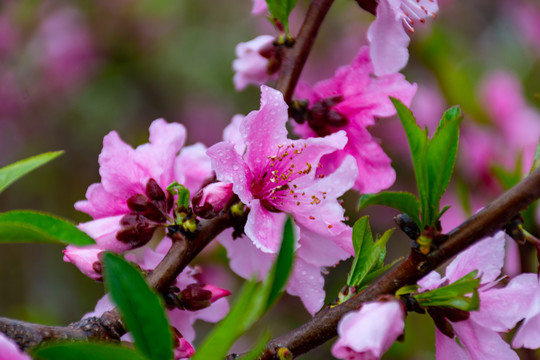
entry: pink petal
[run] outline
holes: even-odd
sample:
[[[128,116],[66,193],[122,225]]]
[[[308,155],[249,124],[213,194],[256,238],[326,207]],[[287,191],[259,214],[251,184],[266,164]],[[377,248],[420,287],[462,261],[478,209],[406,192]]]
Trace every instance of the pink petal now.
[[[481,282],[482,284],[490,282],[496,279],[499,275],[504,262],[505,246],[505,234],[501,231],[491,237],[489,237],[479,242],[457,256],[448,266],[446,272],[446,276],[452,283],[474,270],[479,270],[479,275],[482,275]]]
[[[283,99],[283,95],[278,91],[266,86],[261,86],[261,103],[260,110],[250,112],[244,119],[240,128],[241,133],[246,145],[246,151],[243,158],[249,165],[252,170],[265,168],[268,161],[267,156],[276,154],[278,150],[278,145],[283,144],[287,139],[287,130],[285,125],[288,119],[288,107]]]
[[[370,26],[368,30],[368,39],[370,43],[370,54],[373,62],[375,73],[378,76],[395,73],[402,69],[407,63],[409,55],[408,50],[410,39],[403,26],[400,11],[401,0],[380,0],[377,9],[377,15],[376,19]]]
[[[287,214],[281,213],[270,212],[261,205],[259,200],[253,200],[250,205],[251,211],[250,209],[244,231],[247,236],[261,251],[269,253],[277,253],[279,250],[283,235],[283,229]]]
[[[233,183],[233,190],[239,197],[243,203],[248,204],[251,202],[253,197],[250,191],[249,187],[253,178],[251,171],[246,163],[236,151],[233,144],[226,142],[221,142],[208,149],[207,154],[211,158],[212,167],[216,174],[218,180],[225,182]]]
[[[315,266],[306,262],[303,258],[297,257],[286,289],[288,294],[295,296],[299,296],[308,312],[313,315],[323,306],[325,297],[324,284],[324,279],[321,274],[321,270],[320,266]]]
[[[184,147],[175,161],[174,168],[175,179],[181,184],[188,188],[192,196],[200,189],[203,183],[213,176],[213,171],[211,167],[211,161],[206,153],[207,149],[206,146],[201,143],[196,143],[196,144]]]
[[[255,277],[260,280],[264,279],[267,275],[272,265],[274,256],[268,253],[264,253],[256,247],[250,239],[243,237],[233,240],[232,235],[232,230],[226,230],[218,237],[218,241],[227,249],[227,255],[230,260],[230,266],[233,271],[240,276],[246,279],[249,279]]]
[[[0,360],[31,360],[30,356],[19,349],[18,345],[12,340],[0,332]]]
[[[422,287],[423,290],[431,290],[439,287],[446,279],[442,279],[440,274],[436,271],[432,271],[427,275],[417,282],[418,285]]]
[[[95,240],[98,246],[104,250],[107,250],[117,252],[123,252],[128,250],[132,247],[130,245],[117,240],[116,235],[120,228],[119,222],[124,215],[119,215],[117,216],[112,216],[79,224],[78,228],[86,233]]]
[[[238,154],[243,155],[246,147],[245,143],[240,131],[241,125],[245,117],[242,115],[238,114],[233,116],[229,125],[224,129],[223,134],[223,140],[229,142],[233,143]]]
[[[435,331],[436,358],[436,360],[470,360],[467,354],[463,348],[457,343],[455,339],[452,339],[447,336],[443,334],[436,328]]]
[[[93,265],[97,263],[101,265],[99,255],[103,250],[96,245],[84,247],[79,247],[72,245],[68,245],[63,252],[64,254],[63,261],[72,263],[85,275],[89,277],[94,280],[102,280],[102,275],[101,271],[96,272],[96,266]]]
[[[146,170],[146,175],[156,180],[162,188],[166,188],[172,181],[174,177],[174,162],[177,155],[184,144],[186,136],[186,131],[183,125],[176,123],[168,123],[163,119],[158,119],[153,121],[149,129],[150,135],[148,143],[138,146],[136,150],[136,157],[138,163],[141,168]]]
[[[265,12],[268,8],[267,9],[267,4],[265,0],[253,0],[253,6],[252,11],[251,13],[255,15],[261,14],[261,13]]]
[[[532,304],[533,296],[538,287],[538,278],[536,274],[521,274],[515,278],[504,288],[491,289],[487,291],[480,291],[480,307],[479,311],[471,312],[470,319],[487,328],[499,332],[506,332],[513,328],[518,322],[525,317]]]
[[[537,283],[535,287],[535,292],[532,298],[530,305],[527,310],[526,318],[516,333],[511,345],[515,348],[520,348],[522,347],[530,349],[536,349],[540,348],[540,287]]]
[[[338,324],[338,328],[339,342],[333,345],[332,352],[335,357],[341,353],[340,348],[345,347],[350,348],[351,352],[355,353],[358,359],[379,359],[382,355],[403,332],[404,326],[404,314],[400,304],[396,301],[390,301],[386,302],[374,302],[364,304],[360,310],[351,312],[345,315]],[[345,359],[350,358],[341,357]]]
[[[94,183],[88,187],[86,194],[87,200],[77,201],[74,206],[78,211],[81,211],[86,213],[95,219],[123,214],[125,214],[129,212],[125,199],[117,197],[117,196],[106,191],[101,183]]]
[[[456,334],[466,350],[470,360],[483,360],[487,359],[498,360],[519,360],[519,357],[501,337],[497,332],[488,329],[470,320],[452,323],[452,325]]]

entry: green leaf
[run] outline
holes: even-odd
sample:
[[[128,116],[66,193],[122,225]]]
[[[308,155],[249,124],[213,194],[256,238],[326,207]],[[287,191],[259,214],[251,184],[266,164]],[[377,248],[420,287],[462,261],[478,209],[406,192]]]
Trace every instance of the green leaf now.
[[[475,277],[479,272],[475,270],[449,285],[420,293],[414,296],[420,305],[425,307],[430,306],[435,306],[452,307],[467,311],[477,310],[479,306],[478,288],[480,285],[480,279]],[[472,297],[465,296],[472,293]]]
[[[271,339],[270,333],[266,333],[258,340],[256,344],[253,348],[249,353],[245,355],[240,357],[239,360],[257,360],[266,347],[266,345]]]
[[[364,278],[361,283],[358,289],[358,291],[368,286],[373,281],[399,262],[405,258],[401,257],[397,259],[396,259],[389,264],[379,267],[374,270],[370,271]]]
[[[251,327],[271,306],[276,301],[278,296],[285,285],[293,264],[294,240],[292,222],[290,218],[286,221],[284,228],[284,236],[278,256],[267,278],[262,285],[253,280],[245,284],[243,288],[237,297],[236,303],[231,309],[227,317],[216,326],[197,350],[192,360],[219,359],[224,358],[228,353],[230,348],[238,338],[248,331]]]
[[[427,154],[427,165],[429,184],[429,204],[430,206],[428,218],[430,222],[438,218],[439,212],[440,200],[448,185],[454,168],[457,152],[459,137],[459,130],[463,117],[459,108],[453,107],[445,112],[433,137],[429,143]]]
[[[358,220],[353,227],[353,243],[356,255],[347,282],[348,287],[357,286],[361,286],[366,277],[370,272],[375,271],[382,267],[386,251],[386,244],[394,229],[390,229],[383,234],[381,238],[374,243],[369,223],[369,217],[365,216]]]
[[[420,227],[422,225],[419,218],[420,214],[420,204],[418,198],[413,194],[406,192],[382,192],[375,194],[366,194],[362,196],[359,201],[359,210],[371,205],[381,205],[391,207],[398,210],[403,213],[407,214]]]
[[[135,342],[135,347],[150,359],[155,360],[162,360],[173,359],[173,338],[160,297],[154,291],[150,289],[142,275],[126,261],[117,255],[110,253],[106,253],[104,259],[105,283],[113,301],[119,308],[127,328],[131,333]]]
[[[0,193],[2,192],[10,185],[18,179],[26,174],[50,161],[63,154],[63,151],[57,151],[55,152],[49,152],[21,160],[6,166],[0,169]]]
[[[262,286],[253,280],[246,283],[238,294],[236,302],[229,312],[225,319],[220,322],[210,333],[197,350],[191,360],[219,359],[223,358],[227,355],[230,348],[234,343],[243,333],[247,331],[252,324],[253,320],[262,314],[263,304],[263,299],[266,303],[266,298],[260,294]]]
[[[68,343],[57,343],[38,348],[34,353],[34,358],[38,360],[72,360],[74,359],[81,360],[148,360],[148,358],[133,349],[126,347],[117,345],[97,343],[79,342],[72,342]]]
[[[0,243],[8,243],[12,242],[21,243],[32,242],[55,243],[71,244],[80,246],[85,245],[90,245],[95,243],[93,239],[85,233],[80,230],[72,223],[64,219],[49,214],[33,211],[18,210],[0,213]]]
[[[424,132],[416,123],[416,121],[411,111],[400,101],[394,98],[390,97],[396,109],[398,115],[404,128],[409,144],[417,185],[421,206],[422,220],[422,224],[426,225],[426,212],[429,207],[428,199],[429,201],[429,182],[427,168],[427,161],[428,141],[427,128]],[[423,225],[419,228],[422,229]]]
[[[290,14],[296,5],[298,0],[266,0],[268,7],[270,13],[272,17],[278,20],[283,26],[283,27],[288,35],[288,31],[289,25],[288,18]]]
[[[440,200],[448,185],[452,174],[455,162],[459,137],[459,127],[463,118],[458,107],[451,108],[445,112],[432,139],[428,137],[427,129],[424,131],[419,128],[414,117],[408,108],[398,100],[391,98],[405,130],[411,151],[419,195],[422,218],[422,224],[421,229],[427,226],[434,226],[440,215],[439,209]]]
[[[183,206],[184,208],[189,209],[190,207],[190,193],[188,189],[184,186],[180,184],[175,180],[175,181],[168,186],[167,186],[166,190],[167,190],[172,193],[171,194],[179,196],[177,202],[179,206]]]
[[[279,253],[272,270],[270,277],[274,279],[269,293],[266,307],[268,308],[276,301],[286,284],[292,269],[294,254],[294,249],[295,245],[293,227],[292,221],[290,217],[288,217],[285,223],[283,234],[283,238]]]

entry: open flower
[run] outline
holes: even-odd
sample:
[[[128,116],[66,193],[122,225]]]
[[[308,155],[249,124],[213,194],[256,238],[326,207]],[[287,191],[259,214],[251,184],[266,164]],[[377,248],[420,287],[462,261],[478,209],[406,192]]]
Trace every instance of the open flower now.
[[[168,123],[161,118],[153,122],[150,127],[150,142],[139,146],[135,149],[122,141],[117,133],[113,131],[104,138],[102,151],[99,157],[101,183],[93,184],[89,187],[86,194],[87,200],[79,201],[75,204],[75,208],[92,216],[94,220],[79,225],[79,228],[95,239],[97,244],[93,249],[97,249],[121,252],[145,245],[153,236],[156,230],[171,220],[171,211],[173,203],[173,197],[165,188],[175,180],[184,185],[194,194],[207,179],[212,176],[209,159],[205,153],[206,149],[201,143],[183,148],[186,135],[185,128],[179,123]],[[91,271],[94,261],[83,262],[90,257],[72,256],[65,256],[63,260],[74,262],[82,272],[96,279],[98,275]]]
[[[370,52],[371,58],[374,64],[375,73],[377,76],[396,73],[406,65],[409,57],[408,51],[408,47],[410,40],[408,33],[414,32],[414,26],[419,23],[423,23],[430,18],[434,18],[438,10],[437,0],[379,0],[376,12],[376,19],[370,26],[368,30],[368,39],[370,43]]]
[[[392,300],[385,302],[373,302],[364,304],[360,310],[347,313],[340,321],[337,329],[339,338],[332,348],[332,355],[339,359],[352,360],[356,359],[361,360],[378,360],[385,352],[403,332],[404,328],[404,318],[405,314],[401,305],[398,301]]]
[[[401,73],[378,77],[373,77],[373,65],[369,57],[369,47],[363,47],[351,65],[343,66],[338,69],[333,77],[319,82],[312,88],[303,82],[297,87],[296,98],[308,100],[309,106],[303,124],[295,124],[294,131],[303,137],[324,136],[344,130],[349,140],[342,151],[337,151],[323,157],[321,161],[323,167],[317,170],[319,174],[334,171],[348,154],[355,158],[359,171],[353,188],[363,193],[373,193],[388,188],[395,180],[395,173],[391,166],[391,160],[384,152],[379,144],[368,131],[367,127],[375,124],[375,118],[395,115],[395,109],[388,96],[397,98],[409,106],[417,88],[416,84],[410,84]]]
[[[459,255],[447,268],[445,277],[441,279],[438,273],[432,272],[418,283],[425,289],[434,289],[446,282],[452,283],[474,270],[478,270],[481,275],[481,284],[479,288],[480,306],[479,310],[471,312],[469,319],[451,323],[454,332],[459,340],[460,344],[436,329],[436,354],[437,360],[463,359],[477,360],[486,359],[520,359],[517,355],[504,340],[500,337],[499,332],[506,332],[513,328],[517,322],[524,318],[530,306],[534,292],[538,287],[536,274],[523,274],[513,278],[505,288],[496,288],[498,282],[497,278],[504,263],[504,251],[505,237],[503,232],[499,232],[493,237],[485,239]]]
[[[225,246],[231,259],[231,268],[241,276],[248,278],[255,274],[262,278],[266,275],[280,246],[283,227],[288,213],[295,219],[295,231],[299,237],[297,257],[287,291],[302,298],[307,309],[312,313],[319,309],[324,299],[323,279],[320,273],[321,266],[331,266],[354,253],[351,237],[351,229],[342,222],[344,210],[336,199],[353,186],[357,173],[355,161],[352,157],[345,159],[336,171],[326,176],[316,174],[322,156],[343,148],[348,140],[343,131],[321,138],[312,138],[304,140],[287,140],[286,124],[288,117],[286,104],[278,91],[262,86],[261,107],[259,111],[253,111],[244,118],[237,117],[231,126],[236,128],[239,135],[230,127],[225,131],[229,140],[216,144],[207,151],[219,181],[233,183],[233,192],[250,208],[245,229],[246,238],[234,240],[224,234],[220,240]]]

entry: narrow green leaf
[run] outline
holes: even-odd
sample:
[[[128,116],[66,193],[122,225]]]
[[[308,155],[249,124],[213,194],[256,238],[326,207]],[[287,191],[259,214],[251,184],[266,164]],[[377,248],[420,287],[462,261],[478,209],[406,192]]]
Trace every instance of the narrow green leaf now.
[[[72,223],[64,219],[49,214],[33,211],[19,210],[0,213],[0,243],[5,243],[14,242],[19,243],[34,242],[55,243],[72,244],[81,246],[95,244],[94,240],[85,233],[80,230]]]
[[[467,311],[477,310],[479,305],[478,292],[478,288],[480,284],[480,279],[475,277],[479,272],[475,270],[456,281],[446,286],[423,292],[416,295],[414,297],[421,306],[440,306],[453,307]],[[468,294],[472,294],[472,297],[466,296]]]
[[[374,243],[371,234],[368,223],[366,233],[370,235],[364,237],[364,241],[362,245],[362,249],[353,262],[352,269],[347,282],[348,286],[361,286],[363,283],[367,275],[372,271],[378,270],[381,266],[384,259],[386,248],[385,250],[386,244],[394,229],[391,229],[385,232],[381,238]],[[353,235],[354,233],[354,226],[353,228]]]
[[[109,344],[81,342],[72,342],[68,343],[57,343],[38,348],[34,353],[35,360],[71,360],[75,359],[80,360],[147,360],[149,359],[135,350],[127,347]]]
[[[278,256],[274,264],[270,277],[271,279],[273,278],[272,284],[268,298],[266,307],[267,309],[276,301],[286,284],[292,269],[293,263],[295,242],[294,239],[293,225],[290,217],[288,217],[285,223],[282,242]]]
[[[413,194],[406,192],[381,192],[376,194],[366,194],[362,196],[359,201],[359,210],[371,205],[381,205],[391,207],[398,210],[403,213],[407,214],[420,227],[422,225],[419,218],[420,214],[420,204],[418,198]]]
[[[356,221],[353,227],[352,239],[355,252],[355,256],[347,282],[348,286],[353,286],[356,278],[364,276],[359,272],[366,271],[362,266],[362,261],[371,253],[373,245],[373,239],[369,223],[369,216],[364,216]]]
[[[288,218],[284,227],[284,237],[276,260],[271,270],[269,275],[263,284],[258,284],[255,280],[246,283],[237,297],[237,302],[231,309],[227,317],[223,320],[215,327],[196,352],[192,360],[219,359],[224,358],[227,354],[230,348],[238,338],[248,331],[251,327],[269,308],[277,299],[285,285],[291,270],[294,259],[294,238],[292,220]]]
[[[18,179],[26,174],[50,161],[63,154],[63,151],[57,151],[53,152],[49,152],[21,160],[14,163],[8,165],[0,169],[0,193],[4,191],[7,187]]]
[[[254,321],[253,319],[257,319],[262,313],[263,305],[267,299],[261,292],[262,286],[254,280],[245,284],[237,296],[236,302],[232,307],[228,314],[209,334],[197,350],[192,360],[221,359],[225,357],[228,353],[230,348],[239,337],[247,331]]]
[[[433,137],[429,142],[427,154],[427,167],[429,184],[429,210],[425,220],[425,224],[433,225],[438,216],[439,212],[440,200],[448,185],[453,171],[456,158],[459,138],[459,130],[463,117],[458,107],[453,107],[445,112]]]
[[[117,255],[110,253],[106,253],[104,259],[105,283],[112,299],[119,308],[127,328],[131,333],[135,342],[135,347],[152,360],[167,360],[173,358],[173,339],[163,306],[159,296],[154,291],[150,289],[143,277],[137,270],[126,261]]]
[[[268,4],[268,9],[272,17],[276,19],[282,23],[285,28],[288,24],[288,16],[286,6],[284,6],[286,1],[282,0],[266,0],[267,6]]]
[[[359,291],[364,288],[371,284],[373,281],[399,262],[405,258],[401,257],[397,259],[396,259],[391,263],[378,268],[375,270],[370,271],[364,278],[358,289],[358,291]]]
[[[256,344],[251,351],[247,354],[239,358],[239,360],[257,360],[266,347],[266,345],[271,339],[271,337],[269,332],[267,332],[267,333],[260,337]]]
[[[422,130],[417,124],[412,112],[400,101],[392,97],[390,98],[394,105],[405,131],[411,152],[420,201],[422,218],[422,225],[426,225],[426,217],[429,207],[429,181],[427,167],[427,162],[428,140],[427,131]],[[422,230],[423,226],[420,227]]]
[[[167,186],[166,190],[167,190],[173,194],[178,196],[177,202],[179,206],[182,206],[189,210],[190,206],[190,193],[188,189],[184,186],[180,184],[175,180],[174,182]]]

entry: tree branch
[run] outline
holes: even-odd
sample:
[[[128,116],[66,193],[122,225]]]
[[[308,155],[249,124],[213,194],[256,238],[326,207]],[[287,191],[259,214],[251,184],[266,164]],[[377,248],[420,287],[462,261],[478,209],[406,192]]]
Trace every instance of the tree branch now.
[[[334,0],[312,0],[308,8],[305,18],[293,47],[285,49],[285,56],[282,64],[277,82],[276,89],[283,93],[285,102],[290,103],[297,83],[308,56],[311,50],[320,27]]]
[[[0,331],[17,343],[21,349],[25,350],[46,342],[64,340],[86,340],[119,341],[121,336],[125,334],[126,330],[116,309],[105,313],[100,317],[93,317],[84,319],[64,327],[47,326],[19,321],[6,318],[0,318]],[[180,235],[176,235],[172,245],[165,257],[147,277],[148,284],[162,293],[168,290],[169,286],[183,270],[199,253],[207,245],[220,233],[233,223],[227,207],[219,215],[210,220],[201,220],[200,229],[193,238],[186,238]]]
[[[312,319],[298,328],[269,342],[260,359],[270,360],[275,358],[277,348],[284,347],[293,353],[296,357],[322,344],[337,335],[337,325],[342,316],[348,312],[360,308],[364,302],[374,301],[382,295],[393,294],[402,286],[414,284],[429,272],[435,269],[454,256],[482,238],[492,235],[498,231],[519,212],[531,204],[540,197],[540,168],[526,178],[448,234],[448,240],[426,256],[416,252],[412,251],[407,260],[392,271],[386,274],[364,290],[347,301],[332,308],[325,308]]]

